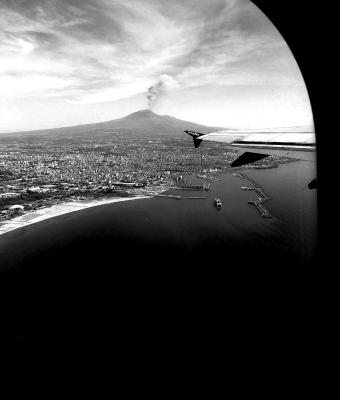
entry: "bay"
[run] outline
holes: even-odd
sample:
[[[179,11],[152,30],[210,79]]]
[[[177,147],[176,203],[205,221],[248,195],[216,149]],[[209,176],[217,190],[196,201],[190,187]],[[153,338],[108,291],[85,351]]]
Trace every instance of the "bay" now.
[[[264,204],[274,218],[264,220],[253,205],[248,204],[249,196],[256,197],[254,192],[241,190],[247,183],[231,173],[218,174],[209,191],[167,190],[167,195],[202,196],[206,199],[180,199],[159,197],[102,205],[62,215],[6,233],[0,237],[0,264],[8,279],[1,279],[2,309],[8,314],[3,317],[4,326],[12,331],[30,332],[27,339],[33,352],[38,348],[69,356],[76,348],[81,355],[87,354],[84,349],[118,355],[124,362],[137,355],[140,359],[190,355],[191,359],[212,354],[227,358],[255,351],[262,355],[264,350],[269,354],[274,346],[289,352],[307,342],[304,329],[297,344],[298,329],[312,310],[310,293],[306,292],[312,278],[310,267],[313,263],[317,241],[317,192],[306,187],[315,176],[315,165],[298,161],[270,169],[248,169],[240,171],[255,181],[271,199]],[[219,211],[215,206],[214,198],[219,196],[223,205]],[[185,178],[193,183],[203,182],[193,175]]]
[[[3,268],[24,268],[28,261],[33,262],[51,264],[59,263],[61,268],[70,261],[73,266],[89,260],[96,263],[103,263],[97,268],[103,268],[113,260],[123,258],[127,264],[147,258],[150,265],[161,265],[168,260],[180,260],[180,257],[217,262],[222,265],[229,259],[260,264],[264,262],[277,262],[284,260],[295,262],[307,262],[313,259],[317,242],[317,195],[315,190],[308,190],[307,185],[315,176],[315,167],[312,163],[297,161],[271,169],[249,169],[240,171],[248,176],[261,186],[271,199],[264,204],[274,218],[268,219],[261,218],[255,206],[249,205],[248,200],[256,200],[256,192],[241,190],[241,186],[245,186],[246,182],[230,173],[219,174],[212,183],[209,191],[179,190],[170,189],[163,194],[182,196],[182,200],[160,197],[104,205],[67,214],[47,220],[7,233],[0,238],[0,254]],[[202,183],[195,175],[185,177],[187,182]],[[223,206],[220,210],[216,209],[214,200],[217,196],[221,199]],[[184,199],[192,196],[205,197],[204,199]]]

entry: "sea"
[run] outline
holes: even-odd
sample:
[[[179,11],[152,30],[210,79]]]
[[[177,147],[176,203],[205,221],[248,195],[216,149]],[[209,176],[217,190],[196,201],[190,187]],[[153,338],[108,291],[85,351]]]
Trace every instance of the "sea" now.
[[[271,199],[263,204],[272,215],[271,219],[262,218],[255,206],[248,204],[248,200],[257,200],[256,192],[242,190],[241,186],[249,186],[246,181],[230,173],[217,174],[208,191],[170,189],[162,194],[181,196],[182,200],[160,197],[103,205],[66,214],[15,230],[0,237],[0,256],[2,268],[19,270],[26,269],[28,262],[46,265],[59,263],[59,269],[72,262],[71,269],[88,260],[97,264],[97,268],[104,270],[116,260],[122,258],[124,265],[145,260],[147,264],[160,267],[169,260],[181,265],[181,259],[213,261],[224,266],[231,260],[240,265],[249,262],[259,264],[285,261],[303,265],[314,259],[317,242],[317,191],[308,189],[307,185],[316,175],[315,164],[303,161],[296,161],[270,169],[248,169],[240,171],[255,181]],[[202,184],[202,180],[193,174],[184,177],[187,183]],[[217,210],[214,199],[220,197],[223,207]],[[185,197],[205,197],[202,199],[185,199]]]
[[[163,194],[186,197],[205,197],[201,199],[181,199],[158,197],[101,205],[52,218],[8,232],[0,237],[0,261],[2,273],[2,309],[8,312],[3,324],[28,335],[30,345],[70,352],[76,346],[81,354],[89,348],[118,353],[125,360],[142,351],[141,357],[170,357],[174,354],[191,354],[192,359],[219,354],[235,357],[245,351],[269,352],[279,342],[283,353],[297,346],[296,339],[309,346],[305,331],[298,331],[313,306],[307,288],[312,288],[313,265],[317,249],[317,191],[308,189],[308,183],[316,177],[315,164],[304,161],[295,161],[270,169],[244,169],[240,171],[256,182],[271,199],[263,204],[272,215],[271,219],[262,218],[255,206],[247,203],[257,197],[255,192],[240,189],[248,183],[229,172],[217,174],[208,191],[170,189]],[[203,182],[193,174],[184,178],[192,184]],[[217,210],[214,199],[221,198],[222,208]]]

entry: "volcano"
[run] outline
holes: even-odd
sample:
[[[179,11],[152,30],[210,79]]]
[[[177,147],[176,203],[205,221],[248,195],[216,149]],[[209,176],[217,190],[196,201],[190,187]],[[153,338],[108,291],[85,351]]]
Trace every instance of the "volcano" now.
[[[184,130],[188,129],[201,131],[203,133],[209,133],[222,128],[210,127],[187,121],[185,121],[166,115],[159,115],[149,110],[142,110],[131,114],[123,118],[102,123],[97,125],[114,130],[129,130],[139,134],[161,135],[174,134],[178,133],[182,134]]]
[[[26,136],[37,137],[45,136],[57,138],[65,138],[74,136],[95,137],[99,137],[103,136],[107,137],[111,135],[121,134],[129,136],[153,136],[176,135],[183,134],[183,130],[194,130],[204,133],[208,133],[223,129],[219,127],[211,127],[187,121],[182,120],[166,115],[159,115],[149,110],[140,110],[121,118],[98,123],[50,129],[39,130],[23,132],[19,132],[15,133]]]

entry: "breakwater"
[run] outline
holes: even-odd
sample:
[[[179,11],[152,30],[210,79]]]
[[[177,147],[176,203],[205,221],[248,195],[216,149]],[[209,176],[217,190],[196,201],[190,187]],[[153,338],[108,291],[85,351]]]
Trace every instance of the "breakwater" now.
[[[181,196],[177,195],[161,194],[147,194],[144,196],[156,197],[171,198],[179,200],[184,199],[206,199],[206,197],[192,196]]]
[[[246,175],[241,173],[233,173],[233,176],[238,177],[246,181],[250,186],[242,189],[247,190],[251,190],[255,191],[258,195],[259,196],[256,201],[252,200],[248,200],[248,204],[254,205],[257,208],[260,213],[261,217],[266,218],[272,218],[272,216],[269,211],[269,210],[264,207],[263,203],[269,200],[270,200],[270,198],[264,191],[262,187],[261,187],[253,180]]]

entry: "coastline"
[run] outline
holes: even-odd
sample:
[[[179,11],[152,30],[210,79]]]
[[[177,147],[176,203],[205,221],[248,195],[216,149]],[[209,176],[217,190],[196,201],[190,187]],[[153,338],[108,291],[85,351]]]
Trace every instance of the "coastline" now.
[[[49,213],[41,223],[35,218],[33,224],[0,236],[0,251],[1,267],[11,268],[21,264],[24,268],[26,260],[34,267],[34,260],[45,266],[44,258],[50,250],[53,257],[49,260],[58,268],[62,265],[66,252],[70,254],[70,266],[75,259],[75,265],[88,265],[88,255],[97,261],[116,256],[114,249],[125,252],[130,257],[132,247],[136,255],[136,260],[140,260],[140,254],[156,251],[159,243],[159,257],[172,252],[175,247],[181,250],[193,249],[195,255],[202,242],[207,253],[224,252],[226,248],[240,249],[240,258],[244,247],[260,251],[259,260],[266,256],[268,250],[273,254],[292,255],[293,259],[310,260],[317,242],[316,193],[306,189],[306,183],[315,176],[314,163],[298,162],[292,165],[274,170],[258,171],[247,171],[247,175],[261,186],[271,198],[270,211],[276,216],[270,221],[265,221],[259,216],[254,207],[247,204],[248,194],[240,188],[245,183],[228,173],[219,175],[220,180],[216,180],[209,191],[204,193],[208,200],[194,201],[181,201],[152,195],[167,188],[158,188],[153,191],[138,192],[138,196],[150,198],[150,201],[123,203],[121,198],[114,199],[118,204],[104,204],[112,199],[100,197],[94,203],[89,198],[79,205],[83,207],[100,205],[89,209],[72,208],[73,213],[65,214],[55,218]],[[216,197],[220,197],[225,205],[218,213],[212,201]],[[170,190],[163,194],[189,196],[187,191]],[[194,184],[200,181],[194,173],[187,177]],[[135,193],[131,193],[126,199],[133,198]],[[254,257],[250,254],[250,263]]]
[[[78,211],[88,208],[118,202],[150,198],[155,195],[141,195],[143,194],[129,197],[102,198],[87,200],[78,200],[55,204],[50,207],[26,213],[9,220],[4,221],[0,226],[0,236],[14,230],[48,219],[60,216],[61,215]]]
[[[136,194],[128,197],[114,197],[104,198],[106,197],[92,199],[80,200],[71,200],[55,204],[49,207],[39,209],[34,211],[30,211],[26,213],[2,222],[0,220],[0,237],[5,234],[14,230],[45,220],[56,217],[61,215],[78,211],[88,208],[112,203],[140,199],[152,198],[163,193],[169,189],[176,189],[171,187],[163,186],[164,187],[153,188],[152,191],[139,190]],[[231,168],[220,172],[227,173],[237,172],[240,170],[244,171],[245,173],[252,168],[247,169],[241,168]],[[268,169],[276,168],[279,165],[263,168]],[[254,168],[255,169],[262,169],[260,168]]]

